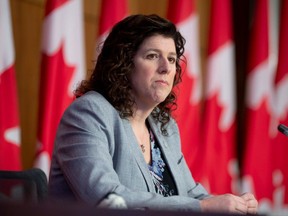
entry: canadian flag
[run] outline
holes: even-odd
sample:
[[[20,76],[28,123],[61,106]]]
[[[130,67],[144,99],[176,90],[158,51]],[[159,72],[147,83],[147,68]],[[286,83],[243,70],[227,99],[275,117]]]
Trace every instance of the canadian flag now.
[[[279,41],[278,64],[275,80],[275,84],[273,109],[274,119],[276,124],[273,124],[273,129],[276,130],[276,128],[279,123],[284,124],[288,127],[288,95],[287,97],[288,89],[288,22],[288,0],[282,2],[281,8]],[[288,162],[287,158],[288,148],[288,137],[286,137],[280,133],[276,133],[273,137],[271,145],[272,145],[273,155],[272,161],[274,166],[273,167],[273,174],[272,178],[274,190],[273,193],[273,203],[270,203],[270,208],[274,212],[276,211],[284,215],[284,210],[287,216],[288,214]]]
[[[41,73],[40,88],[38,130],[38,139],[35,166],[41,168],[48,176],[50,167],[50,163],[57,126],[64,111],[74,98],[73,92],[79,82],[85,78],[84,40],[83,39],[84,34],[83,29],[83,12],[81,0],[49,0],[46,4],[42,33],[42,44],[41,48],[42,52]]]
[[[235,61],[235,50],[232,32],[232,2],[229,0],[213,0],[211,3],[210,22],[208,48],[207,69],[205,90],[205,94],[203,132],[203,141],[205,156],[203,162],[203,172],[205,172],[203,183],[211,193],[225,193],[230,192],[237,193],[238,167],[236,157],[236,142],[235,138],[236,122],[236,102]]]
[[[273,102],[274,80],[277,62],[273,32],[273,26],[271,20],[273,16],[273,7],[269,4],[273,1],[263,0],[257,0],[255,5],[254,20],[251,27],[250,49],[248,63],[248,70],[246,88],[246,140],[243,169],[243,192],[250,191],[254,193],[259,202],[259,211],[266,212],[273,198],[273,181],[272,177],[273,169],[273,150],[276,144],[271,145],[271,139],[276,129],[273,129],[272,119],[273,115]]]
[[[183,71],[182,82],[175,90],[178,91],[178,97],[177,102],[178,106],[175,112],[175,118],[179,127],[182,145],[182,151],[186,159],[188,165],[196,181],[200,178],[202,170],[199,165],[199,161],[202,157],[200,149],[201,145],[200,140],[201,101],[201,96],[202,84],[200,67],[199,36],[199,30],[198,26],[199,22],[199,18],[196,9],[195,1],[179,0],[178,1],[170,0],[168,6],[168,13],[167,18],[177,25],[177,27],[185,39],[186,41],[184,54],[188,63],[181,65]]]
[[[21,170],[22,168],[21,162],[20,133],[18,107],[18,98],[17,93],[15,71],[14,67],[15,57],[13,39],[9,0],[0,0],[0,33],[1,37],[0,44],[0,170]]]
[[[128,4],[127,0],[102,0],[101,2],[100,21],[99,23],[98,44],[100,44],[105,40],[109,33],[112,27],[118,22],[127,16],[128,12]]]
[[[246,103],[247,109],[247,127],[246,149],[243,170],[243,190],[248,191],[252,191],[257,197],[259,204],[259,212],[266,213],[272,212],[280,215],[284,215],[283,211],[288,212],[287,202],[288,198],[287,190],[288,186],[288,165],[287,161],[288,139],[281,134],[277,133],[277,125],[280,123],[287,123],[288,100],[287,96],[288,88],[288,78],[287,63],[288,55],[287,30],[288,22],[287,18],[288,8],[287,1],[282,1],[281,21],[279,47],[278,44],[278,31],[275,19],[278,14],[275,4],[279,1],[258,0],[256,3],[255,18],[252,27],[250,46],[250,54],[247,79],[247,99]]]

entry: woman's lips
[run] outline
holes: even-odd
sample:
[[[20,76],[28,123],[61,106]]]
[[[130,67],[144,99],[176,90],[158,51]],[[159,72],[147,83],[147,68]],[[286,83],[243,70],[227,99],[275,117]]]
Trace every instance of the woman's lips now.
[[[156,84],[157,83],[164,85],[168,85],[168,82],[164,80],[156,80]]]

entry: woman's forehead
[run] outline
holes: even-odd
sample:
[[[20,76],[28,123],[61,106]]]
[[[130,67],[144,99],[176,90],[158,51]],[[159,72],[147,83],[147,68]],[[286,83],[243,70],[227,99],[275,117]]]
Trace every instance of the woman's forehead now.
[[[154,36],[147,37],[141,44],[139,48],[139,50],[145,51],[146,50],[165,50],[169,52],[177,54],[176,53],[176,47],[173,38],[162,36],[164,35],[152,35]]]

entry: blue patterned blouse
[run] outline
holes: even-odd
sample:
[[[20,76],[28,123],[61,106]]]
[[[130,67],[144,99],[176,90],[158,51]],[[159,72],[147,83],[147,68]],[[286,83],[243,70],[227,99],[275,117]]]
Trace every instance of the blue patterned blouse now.
[[[156,192],[166,197],[169,196],[177,195],[178,194],[175,183],[172,177],[171,173],[169,169],[166,165],[164,159],[161,155],[161,151],[158,145],[158,143],[154,136],[153,132],[149,129],[150,136],[151,150],[151,154],[152,160],[151,165],[148,165],[149,170],[152,177],[153,182],[155,186]]]

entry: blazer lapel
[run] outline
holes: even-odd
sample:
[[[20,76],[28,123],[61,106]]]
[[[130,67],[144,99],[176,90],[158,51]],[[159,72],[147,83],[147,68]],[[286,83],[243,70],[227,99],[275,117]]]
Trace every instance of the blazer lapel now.
[[[149,123],[154,135],[158,141],[158,143],[161,149],[162,154],[165,158],[166,164],[170,169],[171,173],[178,191],[179,196],[180,195],[187,195],[187,191],[184,186],[185,185],[183,179],[184,178],[179,175],[179,170],[178,166],[179,160],[183,159],[181,158],[176,158],[175,154],[169,146],[172,145],[178,145],[175,143],[167,143],[166,139],[164,137],[161,133],[159,126],[156,125],[153,119],[149,118]],[[177,142],[176,140],[175,138],[175,142]],[[169,139],[172,140],[174,139]]]
[[[137,140],[133,131],[131,125],[129,121],[125,119],[123,119],[123,124],[128,138],[130,138],[128,145],[130,146],[130,150],[132,155],[134,155],[137,165],[141,171],[142,174],[149,189],[149,191],[154,192],[155,192],[155,188],[151,178],[151,174],[149,172],[149,168],[148,170],[147,164],[145,160],[137,142]]]

